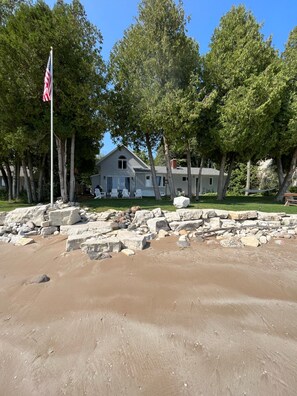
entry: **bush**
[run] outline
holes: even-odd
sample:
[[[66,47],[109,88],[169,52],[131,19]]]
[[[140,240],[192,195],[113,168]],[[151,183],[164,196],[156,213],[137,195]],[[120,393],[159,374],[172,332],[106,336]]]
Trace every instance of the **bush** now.
[[[297,186],[292,186],[289,188],[289,192],[293,193],[297,193]]]

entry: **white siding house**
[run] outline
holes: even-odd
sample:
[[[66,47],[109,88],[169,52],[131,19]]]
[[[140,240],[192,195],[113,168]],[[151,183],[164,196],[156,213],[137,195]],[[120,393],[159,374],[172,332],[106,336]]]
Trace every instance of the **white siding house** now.
[[[91,176],[92,187],[93,191],[98,184],[108,196],[113,188],[120,191],[126,188],[132,197],[137,189],[142,189],[142,196],[154,196],[151,171],[150,167],[146,164],[130,150],[124,146],[120,146],[112,151],[100,160],[98,164],[98,174]],[[200,193],[217,192],[219,171],[212,168],[203,168],[200,183]],[[176,161],[172,161],[172,170],[176,191],[187,191],[187,167],[176,167]],[[169,195],[169,189],[167,183],[167,174],[165,166],[156,166],[157,182],[159,186],[161,195]],[[199,175],[200,168],[191,167],[192,179],[192,194],[195,195],[197,182]]]

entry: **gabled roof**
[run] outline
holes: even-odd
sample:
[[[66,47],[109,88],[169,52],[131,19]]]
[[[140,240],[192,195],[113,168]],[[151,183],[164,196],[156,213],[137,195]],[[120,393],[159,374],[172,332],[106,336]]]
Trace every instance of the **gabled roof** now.
[[[137,156],[134,152],[124,145],[120,145],[116,147],[110,152],[99,160],[98,164],[99,164],[109,157],[114,153],[117,151],[119,151],[123,148],[124,148],[141,163],[143,164],[143,166],[149,170],[150,169],[146,163]]]

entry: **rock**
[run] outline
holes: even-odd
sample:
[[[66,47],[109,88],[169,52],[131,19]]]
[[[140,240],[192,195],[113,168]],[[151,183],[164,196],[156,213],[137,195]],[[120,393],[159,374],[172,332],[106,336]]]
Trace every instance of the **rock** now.
[[[134,250],[143,250],[147,242],[147,239],[145,235],[141,235],[137,234],[134,232],[126,230],[119,230],[117,236],[121,242],[124,246],[126,248]]]
[[[222,219],[226,219],[228,218],[228,214],[229,212],[225,210],[221,210],[217,209],[215,210],[216,216],[217,216],[221,218]]]
[[[7,214],[5,218],[5,224],[14,223],[19,223],[23,224],[27,222],[27,221],[31,221],[37,226],[41,226],[41,221],[42,223],[45,219],[44,217],[46,212],[49,207],[49,205],[38,205],[32,207],[18,208],[8,213]]]
[[[0,212],[0,226],[3,226],[5,224],[5,220],[6,218],[7,212]]]
[[[228,238],[220,240],[220,245],[224,247],[233,248],[243,247],[242,246],[242,244],[240,240],[236,238],[231,238],[233,237],[229,238]]]
[[[152,210],[152,212],[155,218],[156,217],[163,217],[163,213],[161,209],[162,208],[156,208]]]
[[[163,229],[160,229],[158,233],[158,238],[163,238],[170,235],[169,232]]]
[[[63,235],[79,235],[85,233],[92,232],[96,235],[102,235],[107,233],[113,231],[113,229],[111,225],[112,223],[107,222],[103,221],[93,221],[95,222],[90,222],[85,224],[65,225],[60,226],[60,233]]]
[[[170,228],[174,231],[186,230],[187,231],[193,231],[197,229],[202,223],[203,225],[203,220],[191,220],[191,221],[173,222],[169,224]]]
[[[221,226],[221,219],[218,217],[213,217],[215,218],[210,218],[208,221],[208,225],[209,225],[211,230],[220,228]]]
[[[198,209],[177,209],[177,211],[176,211],[179,215],[181,220],[183,221],[192,220],[196,220],[201,219],[202,215],[202,210]]]
[[[233,220],[240,220],[257,219],[257,218],[258,215],[256,211],[229,211],[228,219],[229,218]]]
[[[202,212],[202,218],[205,219],[212,218],[217,216],[216,213],[216,211],[211,209],[203,209]]]
[[[51,224],[49,220],[48,220],[41,222],[41,227],[49,227]]]
[[[190,242],[187,236],[185,235],[181,235],[178,240],[177,243],[178,246],[182,248],[186,248],[190,246]]]
[[[114,237],[109,237],[111,238],[97,239],[93,238],[86,241],[81,244],[81,250],[87,254],[91,260],[98,259],[102,258],[102,253],[116,252],[117,253],[121,251],[122,246],[121,242],[118,238]]]
[[[45,227],[41,229],[41,234],[42,236],[46,236],[54,234],[57,230],[57,227],[55,226],[48,226],[50,227]]]
[[[33,230],[26,224],[22,224],[18,231],[19,236],[20,235],[24,235],[30,232],[31,231]]]
[[[164,215],[168,223],[173,222],[177,222],[181,220],[179,213],[177,211],[175,212],[164,212]]]
[[[38,276],[30,282],[28,283],[44,283],[50,281],[50,277],[45,274],[41,275]]]
[[[287,226],[297,226],[297,215],[290,215],[290,217],[286,217],[282,218],[281,223],[282,225]]]
[[[24,246],[29,245],[27,244],[31,244],[35,242],[34,239],[30,238],[22,237],[24,238],[20,238],[17,243],[17,245]]]
[[[81,219],[79,212],[79,208],[73,207],[68,207],[63,209],[57,210],[53,210],[49,212],[49,222],[50,220],[52,226],[71,225],[78,223]]]
[[[133,250],[125,248],[125,250],[124,248],[121,252],[127,256],[131,256],[135,255],[135,252]]]
[[[66,251],[68,252],[74,250],[80,249],[81,248],[81,244],[87,240],[95,237],[93,233],[89,232],[90,233],[85,233],[77,235],[69,235],[67,240],[66,243]]]
[[[113,209],[109,209],[109,210],[102,212],[98,212],[100,213],[93,214],[93,218],[95,222],[97,220],[106,221],[108,220],[116,214],[116,211]]]
[[[132,222],[132,225],[140,226],[140,225],[148,223],[147,222],[147,220],[154,218],[154,216],[152,212],[148,210],[140,210],[136,211],[134,218]]]
[[[150,231],[153,232],[158,233],[161,229],[167,231],[170,229],[167,221],[165,217],[154,217],[156,218],[148,219],[147,221],[147,225]]]
[[[178,208],[185,208],[189,206],[190,204],[190,199],[187,197],[179,196],[181,197],[175,197],[173,203],[174,206]]]
[[[281,218],[285,216],[285,213],[274,213],[258,212],[258,218],[259,220],[268,221],[280,221],[283,219]]]
[[[275,242],[274,240],[275,244],[279,245],[283,245],[284,243],[284,241],[282,240],[275,240]]]
[[[267,236],[261,235],[263,236],[260,236],[259,240],[261,244],[266,244],[268,241],[266,237]]]
[[[6,236],[4,235],[0,237],[0,242],[6,243],[10,243],[11,239],[9,236]]]
[[[260,243],[258,239],[254,236],[246,236],[248,237],[243,237],[242,236],[241,241],[244,246],[256,247],[260,246]]]

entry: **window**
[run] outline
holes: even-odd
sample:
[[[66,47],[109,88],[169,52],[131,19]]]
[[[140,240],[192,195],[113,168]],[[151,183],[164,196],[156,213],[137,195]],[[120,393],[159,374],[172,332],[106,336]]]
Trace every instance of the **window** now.
[[[118,168],[121,169],[127,169],[127,160],[125,156],[119,156],[118,163]]]
[[[184,181],[184,182],[188,180],[188,177],[182,177],[182,181]]]
[[[209,179],[209,184],[210,186],[213,185],[213,179],[211,176]]]

